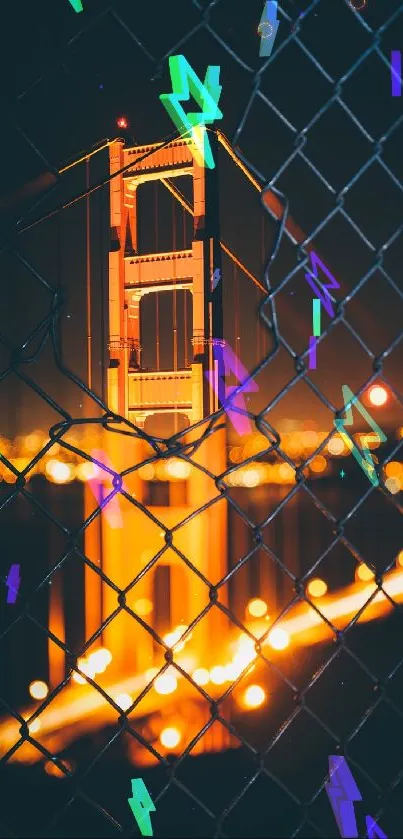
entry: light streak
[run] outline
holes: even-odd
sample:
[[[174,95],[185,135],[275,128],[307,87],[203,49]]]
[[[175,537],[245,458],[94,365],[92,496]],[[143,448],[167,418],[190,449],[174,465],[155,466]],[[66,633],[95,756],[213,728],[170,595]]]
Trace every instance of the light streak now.
[[[119,714],[103,695],[87,684],[82,686],[73,686],[52,699],[52,703],[41,712],[41,743],[50,734],[53,743],[57,742],[64,745],[76,739],[79,734],[97,730],[102,724],[116,722]],[[403,603],[403,570],[391,572],[384,577],[383,586],[387,596],[372,582],[365,585],[355,583],[346,590],[330,597],[321,599],[320,611],[327,620],[334,623],[343,617],[345,624],[364,607],[371,595],[376,594],[358,619],[358,623],[367,622],[385,616],[394,609],[388,598],[392,598],[397,602]],[[321,616],[308,605],[302,604],[300,615],[281,621],[277,625],[289,633],[290,641],[289,649],[292,643],[302,645],[318,643],[334,635]],[[19,741],[22,745],[9,757],[10,762],[30,761],[35,762],[41,759],[40,751],[33,753],[30,744],[23,744],[23,739],[19,733],[20,723],[15,720],[0,722],[0,742],[2,755]],[[124,693],[137,696],[150,681],[145,672],[116,683],[102,681],[103,690],[111,697]],[[153,689],[144,695],[137,715],[142,716],[159,711],[161,700],[160,696]],[[194,696],[194,687],[177,672],[179,700]],[[255,620],[246,623],[246,627],[257,638],[267,632],[267,622]],[[191,655],[174,658],[184,670],[194,670],[198,665]],[[222,687],[212,685],[209,689],[211,696],[222,691]],[[25,709],[19,712],[26,720],[30,717],[32,710]],[[267,638],[261,642],[263,647],[270,646]],[[287,651],[277,651],[276,655],[287,655]],[[130,715],[130,719],[136,717],[136,709]],[[228,648],[232,645],[229,637]]]

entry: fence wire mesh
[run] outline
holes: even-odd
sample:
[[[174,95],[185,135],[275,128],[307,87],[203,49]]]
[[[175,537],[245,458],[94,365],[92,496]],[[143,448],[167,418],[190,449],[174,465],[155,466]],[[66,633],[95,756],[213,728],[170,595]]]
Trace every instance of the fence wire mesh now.
[[[10,41],[1,92],[4,116],[1,267],[4,305],[1,320],[1,382],[3,414],[1,508],[2,514],[1,697],[2,836],[139,836],[128,802],[133,777],[143,777],[157,810],[151,816],[154,836],[338,836],[326,790],[329,754],[345,755],[363,796],[355,805],[359,835],[364,835],[366,814],[371,813],[389,837],[402,835],[402,647],[400,521],[403,471],[398,460],[403,438],[401,378],[402,284],[399,275],[402,255],[401,100],[390,92],[390,52],[401,45],[403,2],[279,1],[279,32],[270,58],[258,58],[261,3],[158,1],[148,8],[128,0],[83,0],[84,13],[76,14],[66,0],[2,10]],[[147,502],[138,501],[124,482],[139,472],[144,480],[169,459],[201,472],[197,454],[223,425],[223,407],[210,419],[166,436],[156,435],[111,411],[104,382],[105,334],[100,334],[92,385],[72,348],[76,341],[86,355],[88,335],[76,281],[91,246],[78,241],[91,195],[92,294],[99,293],[94,316],[104,323],[107,295],[103,229],[109,226],[107,148],[93,156],[91,174],[67,177],[68,162],[106,144],[98,141],[132,97],[134,143],[169,142],[176,136],[157,97],[170,89],[167,57],[183,53],[202,79],[208,63],[221,66],[223,121],[218,127],[261,188],[255,223],[263,238],[243,258],[264,291],[256,291],[249,342],[257,341],[258,357],[242,345],[260,395],[248,405],[258,447],[233,446],[224,472],[209,462],[205,472],[217,489],[213,500],[207,491],[193,511],[169,526],[157,509],[166,504],[164,480],[149,486]],[[178,567],[205,585],[206,606],[193,614],[181,641],[197,638],[212,610],[244,641],[242,667],[208,669],[207,660],[189,665],[162,633],[163,621],[149,619],[146,604],[131,606],[134,589],[170,550]],[[84,537],[119,497],[162,532],[163,548],[149,556],[123,587],[85,552]],[[384,413],[365,402],[389,437],[375,458],[380,485],[374,486],[348,456],[347,477],[322,472],[338,454],[333,420],[344,416],[342,386],[347,383],[362,402],[371,385],[383,386],[389,398]],[[111,689],[82,660],[102,643],[123,612],[152,640],[152,668],[137,682],[131,664]],[[178,548],[178,531],[219,501],[228,511],[228,563],[224,574],[208,580],[195,561],[192,543]],[[111,478],[105,497],[88,512],[68,470],[97,461],[93,444],[111,436],[142,442],[142,459],[104,468]],[[318,372],[308,369],[311,294],[302,274],[310,269],[309,248],[317,249],[341,282],[333,295],[335,314],[322,328],[318,349]],[[247,308],[245,275],[227,291],[225,336],[236,351],[241,348],[239,308]],[[228,237],[255,240],[242,193],[224,200]],[[100,600],[116,603],[88,634],[84,617],[91,609],[85,590],[89,571],[99,580]],[[306,634],[298,646],[287,620],[298,622],[303,614],[317,617],[325,635]],[[267,464],[285,477],[266,499],[251,497]],[[244,611],[248,601],[262,602],[263,591],[270,606],[263,629]],[[17,603],[6,603],[10,563],[22,568]],[[50,688],[27,709],[27,686],[39,673]],[[307,585],[318,576],[329,583],[329,600],[312,596]],[[267,643],[286,626],[292,639],[289,648]],[[320,417],[324,434],[311,422],[295,426],[283,417]],[[56,682],[47,663],[61,654],[60,674]],[[46,461],[48,477],[67,486],[56,487],[38,478]],[[290,437],[297,426],[304,436],[301,451]],[[47,442],[26,434],[46,425]],[[90,722],[101,706],[110,709],[96,726]],[[220,177],[227,186],[232,177],[220,160]],[[307,232],[298,236],[288,223],[292,217]],[[65,471],[51,472],[56,454]],[[223,262],[224,284],[233,268]],[[177,680],[177,701],[167,679]],[[128,641],[120,633],[123,659]],[[353,583],[357,568],[368,572]],[[275,196],[281,213],[265,197]],[[57,607],[63,601],[64,626]]]

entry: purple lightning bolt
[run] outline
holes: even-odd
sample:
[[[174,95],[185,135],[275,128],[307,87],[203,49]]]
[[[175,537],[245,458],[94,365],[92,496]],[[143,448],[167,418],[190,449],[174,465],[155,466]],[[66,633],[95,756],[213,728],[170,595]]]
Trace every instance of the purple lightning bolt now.
[[[108,501],[106,500],[101,501],[102,491],[102,481],[97,477],[93,477],[89,479],[89,484],[98,504],[103,510],[105,507],[105,514],[112,529],[122,528],[123,522],[119,505],[119,501],[116,495],[111,497]],[[103,465],[113,470],[113,468],[106,454],[102,450],[92,449],[91,456],[98,466]]]
[[[19,574],[20,564],[12,564],[6,581],[6,585],[10,588],[7,595],[7,603],[15,604],[17,596],[19,586],[20,582],[20,572]]]
[[[310,256],[313,272],[305,273],[305,277],[315,294],[316,298],[318,298],[328,313],[330,317],[334,317],[334,311],[332,305],[332,299],[328,290],[340,288],[340,284],[336,280],[331,272],[314,251],[310,251]],[[318,265],[330,281],[328,284],[321,283],[321,289],[315,280],[319,281],[318,272]]]
[[[367,839],[377,839],[378,836],[381,839],[387,839],[386,835],[383,832],[379,826],[371,816],[367,814],[366,819]]]
[[[329,766],[330,782],[325,786],[341,836],[345,839],[356,839],[358,835],[353,802],[363,800],[349,768],[343,756],[329,756]]]

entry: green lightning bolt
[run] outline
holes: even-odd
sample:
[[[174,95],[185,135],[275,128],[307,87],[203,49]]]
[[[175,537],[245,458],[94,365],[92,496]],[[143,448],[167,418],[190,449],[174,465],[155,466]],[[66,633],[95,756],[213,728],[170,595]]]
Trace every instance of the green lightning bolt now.
[[[150,812],[154,812],[156,808],[150,796],[144,781],[141,778],[131,779],[132,789],[132,798],[127,799],[129,804],[140,829],[142,836],[153,836],[150,814]]]
[[[173,92],[168,94],[161,94],[159,97],[175,125],[182,134],[191,134],[195,148],[193,152],[197,163],[213,169],[215,165],[210,144],[205,128],[206,123],[212,123],[216,119],[220,119],[224,116],[217,105],[223,88],[219,85],[220,66],[209,65],[207,69],[203,84],[183,54],[169,57],[169,65]],[[180,102],[189,99],[191,93],[201,110],[197,112],[190,112],[186,114]]]
[[[83,11],[83,8],[81,0],[69,0],[69,1],[76,13]]]

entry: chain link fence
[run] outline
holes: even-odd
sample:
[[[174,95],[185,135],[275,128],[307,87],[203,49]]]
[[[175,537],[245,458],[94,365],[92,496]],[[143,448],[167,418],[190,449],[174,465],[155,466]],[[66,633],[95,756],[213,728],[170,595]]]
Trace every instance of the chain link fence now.
[[[128,0],[83,0],[84,12],[76,15],[67,0],[3,11],[9,17],[10,53],[1,93],[8,126],[2,140],[3,174],[1,274],[6,301],[1,318],[2,490],[1,718],[2,836],[134,836],[140,833],[128,806],[132,777],[143,777],[157,810],[150,815],[154,836],[338,836],[326,791],[329,754],[345,755],[363,796],[355,805],[359,835],[365,835],[365,814],[371,814],[389,837],[402,835],[402,627],[399,561],[402,508],[400,490],[401,409],[402,257],[401,99],[391,97],[390,52],[402,43],[403,3],[369,0],[359,12],[345,0],[278,1],[279,32],[270,58],[258,58],[261,3],[158,1],[149,8]],[[86,321],[77,317],[68,338],[65,331],[81,305],[74,279],[89,253],[75,237],[85,223],[87,195],[91,194],[92,289],[99,288],[99,322],[105,322],[106,266],[102,255],[110,178],[105,175],[107,149],[94,156],[91,173],[67,176],[59,161],[86,155],[126,106],[133,88],[132,142],[168,142],[175,136],[157,96],[169,90],[168,56],[183,53],[202,78],[208,63],[221,65],[223,132],[261,189],[258,223],[265,249],[244,257],[260,284],[253,315],[261,356],[248,366],[259,385],[259,399],[248,407],[263,446],[246,452],[219,475],[210,463],[208,473],[228,508],[228,569],[221,581],[204,580],[209,602],[187,628],[184,639],[201,630],[207,613],[216,608],[254,650],[231,679],[196,679],[144,611],[133,612],[126,600],[142,574],[122,588],[85,554],[83,535],[118,496],[163,528],[165,547],[146,561],[146,574],[169,547],[189,573],[200,576],[189,548],[185,554],[174,545],[177,526],[169,528],[124,487],[131,463],[118,472],[106,465],[113,484],[88,517],[83,514],[83,496],[72,485],[56,489],[31,477],[56,450],[74,463],[95,462],[87,444],[94,428],[144,442],[143,470],[174,457],[191,468],[201,444],[216,434],[225,415],[222,407],[190,445],[184,429],[166,438],[143,431],[110,410],[103,380],[105,336],[101,334],[92,385],[71,352],[75,340],[86,350]],[[373,383],[384,385],[390,398],[381,425],[389,438],[375,460],[380,483],[376,489],[349,456],[348,477],[313,480],[335,434],[333,419],[343,416],[342,386],[347,383],[361,401]],[[124,610],[150,635],[162,661],[141,683],[122,684],[118,700],[79,662]],[[303,277],[313,246],[340,279],[333,319],[329,319],[318,343],[318,372],[308,370],[311,294]],[[184,715],[183,745],[176,747],[173,730],[162,748],[156,733],[155,708],[140,710],[161,676],[174,672],[182,681],[180,700],[160,693],[157,717]],[[346,604],[354,589],[343,589],[331,615],[306,589],[309,579],[323,576],[335,588],[352,584],[357,566],[369,569],[374,586],[353,609]],[[293,474],[263,505],[233,475],[255,463],[278,463]],[[87,639],[84,628],[86,567],[114,592],[116,607]],[[267,644],[270,633],[299,616],[298,608],[318,616],[327,636],[309,636],[291,652]],[[326,430],[302,457],[290,448],[282,421],[285,415],[302,419],[318,415]],[[27,685],[38,671],[45,674],[50,646],[61,652],[65,674],[26,714]],[[45,404],[49,439],[22,463],[10,441],[29,430],[29,414]],[[266,631],[255,634],[244,616],[246,600],[273,585],[277,592]],[[68,699],[41,737],[40,722],[64,696],[74,672],[81,677],[83,712],[78,725]],[[227,235],[252,237],[241,196],[237,203],[225,200]],[[6,604],[8,568],[20,558],[23,571],[17,605]],[[229,343],[238,351],[236,302],[228,300]],[[50,612],[49,587],[64,601],[65,629]],[[90,724],[98,698],[112,710],[100,726]],[[235,700],[246,684],[253,690],[248,709]],[[300,238],[289,229],[290,217],[307,232]],[[257,684],[265,686],[267,705],[259,706]],[[280,214],[265,199],[270,194],[279,201]],[[40,645],[39,659],[31,662],[33,643]],[[9,736],[9,724],[17,724],[18,735]],[[241,306],[246,292],[236,286]],[[77,242],[77,263],[69,261]],[[224,163],[219,173],[228,187]],[[228,606],[219,600],[227,588]]]

